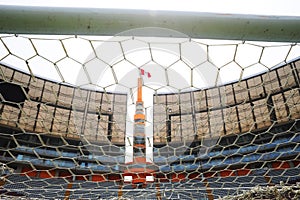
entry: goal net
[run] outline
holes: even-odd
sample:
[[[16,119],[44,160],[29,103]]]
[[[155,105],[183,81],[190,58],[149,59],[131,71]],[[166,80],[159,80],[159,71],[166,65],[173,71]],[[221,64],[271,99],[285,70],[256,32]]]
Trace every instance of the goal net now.
[[[282,43],[193,39],[184,36],[176,38],[118,36],[113,37],[44,35],[19,35],[1,34],[0,39],[0,139],[0,156],[1,168],[0,193],[1,199],[155,199],[271,199],[275,198],[288,199],[299,199],[300,165],[299,155],[300,149],[300,88],[300,46],[296,43]],[[145,114],[146,152],[142,152],[149,164],[154,168],[154,180],[135,184],[134,180],[145,177],[137,172],[130,183],[124,181],[124,175],[128,167],[127,160],[134,142],[132,138],[136,96],[136,78],[143,76],[143,83]]]

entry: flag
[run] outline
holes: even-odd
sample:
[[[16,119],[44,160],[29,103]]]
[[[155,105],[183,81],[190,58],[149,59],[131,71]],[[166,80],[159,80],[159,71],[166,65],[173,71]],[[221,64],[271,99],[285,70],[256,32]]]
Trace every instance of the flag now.
[[[140,69],[141,76],[142,75],[144,75],[142,76],[147,75],[148,78],[151,78],[151,74],[149,72],[145,72],[145,70],[144,69]]]

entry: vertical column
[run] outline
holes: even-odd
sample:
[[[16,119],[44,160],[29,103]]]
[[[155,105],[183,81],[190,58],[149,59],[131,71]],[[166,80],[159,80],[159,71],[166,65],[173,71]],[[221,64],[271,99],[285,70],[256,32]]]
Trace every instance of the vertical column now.
[[[133,184],[141,184],[145,187],[146,182],[153,182],[154,180],[153,172],[154,172],[153,168],[150,166],[153,161],[149,161],[147,158],[153,157],[153,151],[146,151],[146,142],[151,143],[150,138],[146,137],[145,128],[145,124],[144,103],[142,97],[142,79],[138,77],[138,89],[136,105],[134,117],[133,141],[132,144],[133,148],[132,159],[128,158],[126,161],[126,157],[131,154],[130,150],[126,145],[125,159],[125,163],[129,165],[125,171],[124,169],[124,182],[130,182]],[[128,141],[129,144],[132,141]]]
[[[146,152],[145,137],[146,139],[145,132],[145,122],[144,107],[144,103],[142,99],[142,80],[140,77],[138,80],[138,89],[136,105],[136,109],[134,117],[134,126],[133,145],[134,163],[139,164],[137,163],[145,164],[146,162],[146,158],[145,154]]]

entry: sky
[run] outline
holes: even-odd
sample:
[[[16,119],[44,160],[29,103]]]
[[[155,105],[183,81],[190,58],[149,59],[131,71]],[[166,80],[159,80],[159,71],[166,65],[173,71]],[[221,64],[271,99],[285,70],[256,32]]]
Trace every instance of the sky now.
[[[93,0],[50,0],[46,1],[36,0],[0,0],[0,5],[21,5],[38,6],[61,7],[79,7],[102,8],[110,8],[133,9],[160,10],[190,11],[199,12],[233,13],[238,14],[274,15],[300,16],[299,8],[300,4],[300,0],[225,0],[176,0],[125,0],[109,0],[105,1]]]

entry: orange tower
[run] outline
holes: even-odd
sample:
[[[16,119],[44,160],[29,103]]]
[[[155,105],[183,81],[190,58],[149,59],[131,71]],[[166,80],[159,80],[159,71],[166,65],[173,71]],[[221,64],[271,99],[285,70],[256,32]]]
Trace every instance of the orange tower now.
[[[142,79],[138,77],[138,89],[136,105],[136,109],[134,117],[134,127],[133,146],[133,155],[134,161],[132,161],[136,164],[146,164],[146,159],[145,150],[146,152],[145,140],[146,136],[145,135],[145,120],[144,107],[144,103],[142,99]]]
[[[141,183],[145,184],[147,182],[154,182],[154,169],[152,169],[151,164],[146,162],[146,146],[145,123],[144,104],[142,96],[142,78],[138,78],[138,84],[137,95],[136,108],[134,118],[134,123],[133,146],[133,163],[127,163],[127,168],[124,172],[124,182],[130,182],[133,184],[137,184]]]

